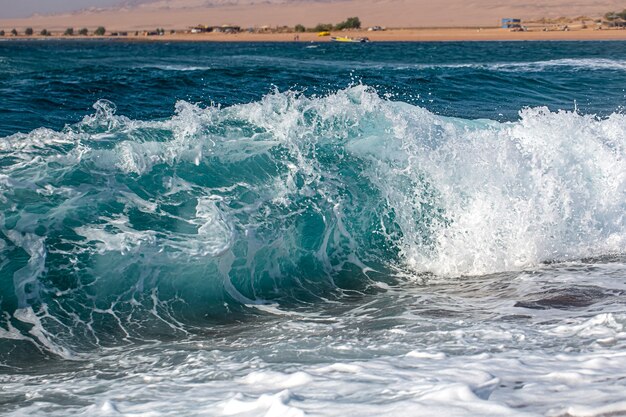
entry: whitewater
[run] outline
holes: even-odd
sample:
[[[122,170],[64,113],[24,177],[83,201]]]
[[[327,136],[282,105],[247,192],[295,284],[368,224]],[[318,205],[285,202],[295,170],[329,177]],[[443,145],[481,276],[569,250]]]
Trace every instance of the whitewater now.
[[[93,416],[614,416],[626,414],[626,118],[622,111],[626,48],[622,43],[521,43],[341,45],[161,45],[115,42],[6,42],[0,46],[0,393],[0,415]],[[319,60],[328,71],[320,74],[302,68]],[[17,70],[27,63],[45,65],[45,72]],[[503,63],[500,52],[514,50],[519,59]]]

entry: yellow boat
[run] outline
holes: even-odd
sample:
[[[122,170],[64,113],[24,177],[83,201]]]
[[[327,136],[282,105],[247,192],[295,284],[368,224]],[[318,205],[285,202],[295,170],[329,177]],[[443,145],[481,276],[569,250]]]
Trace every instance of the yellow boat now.
[[[322,31],[317,34],[317,36],[321,37],[325,36],[329,36],[331,35],[330,32],[326,31]]]
[[[331,41],[336,42],[361,43],[368,42],[370,41],[367,37],[359,38],[344,37],[340,36],[341,37],[331,37]]]

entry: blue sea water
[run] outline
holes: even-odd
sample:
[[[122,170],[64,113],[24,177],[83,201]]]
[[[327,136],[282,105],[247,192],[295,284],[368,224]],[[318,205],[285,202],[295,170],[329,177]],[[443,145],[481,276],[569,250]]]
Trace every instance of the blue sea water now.
[[[0,41],[0,415],[171,416],[329,416],[520,415],[579,416],[626,414],[626,114],[626,42],[296,43],[197,43],[69,41]]]

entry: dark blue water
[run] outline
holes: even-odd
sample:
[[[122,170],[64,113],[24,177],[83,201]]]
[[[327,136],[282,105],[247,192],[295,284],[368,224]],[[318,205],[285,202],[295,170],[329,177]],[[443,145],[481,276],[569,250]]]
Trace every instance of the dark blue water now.
[[[523,106],[547,106],[552,109],[574,109],[577,105],[580,112],[606,115],[619,109],[624,103],[626,45],[621,42],[500,42],[412,43],[382,43],[363,45],[288,43],[282,44],[218,43],[78,42],[0,42],[0,117],[0,134],[7,135],[18,131],[25,132],[43,126],[58,129],[67,123],[75,122],[91,111],[91,104],[102,98],[115,102],[121,113],[132,118],[149,119],[169,116],[177,99],[194,103],[230,105],[255,101],[274,89],[303,91],[308,95],[329,93],[359,82],[375,87],[382,94],[391,94],[395,99],[422,106],[439,114],[461,117],[513,120]]]

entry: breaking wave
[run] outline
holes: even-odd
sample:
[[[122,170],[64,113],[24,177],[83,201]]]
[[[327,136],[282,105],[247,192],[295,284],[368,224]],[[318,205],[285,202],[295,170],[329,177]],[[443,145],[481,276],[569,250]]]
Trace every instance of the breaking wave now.
[[[603,119],[567,111],[550,112],[547,108],[522,109],[519,121],[506,123],[442,117],[419,107],[383,99],[370,87],[359,85],[322,97],[310,97],[294,92],[274,92],[258,102],[227,107],[202,107],[181,101],[170,119],[151,121],[133,120],[116,114],[115,104],[101,100],[94,105],[95,113],[59,131],[42,128],[0,139],[0,301],[1,305],[0,344],[24,341],[35,349],[69,358],[90,347],[178,334],[212,319],[223,320],[254,305],[321,300],[338,289],[361,289],[390,277],[416,277],[430,273],[448,278],[530,268],[541,263],[624,253],[626,249],[626,116],[616,113]]]

